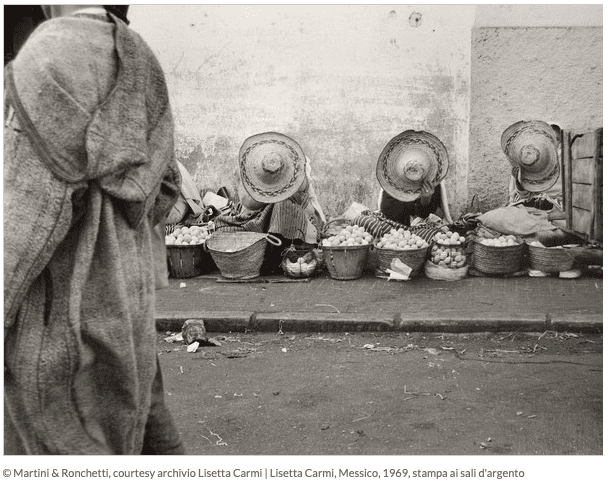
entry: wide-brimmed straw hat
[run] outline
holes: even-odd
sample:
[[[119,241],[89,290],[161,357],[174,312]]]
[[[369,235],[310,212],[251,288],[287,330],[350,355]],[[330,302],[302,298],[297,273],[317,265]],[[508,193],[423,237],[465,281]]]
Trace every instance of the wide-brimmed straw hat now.
[[[384,191],[397,200],[408,202],[416,200],[421,194],[422,181],[429,180],[436,186],[447,174],[449,162],[448,154],[445,146],[438,138],[428,132],[408,130],[392,138],[384,148],[379,157],[376,169],[376,175],[379,182]]]
[[[268,132],[249,137],[244,142],[239,152],[239,165],[241,178],[246,191],[254,200],[264,203],[276,203],[284,200],[296,193],[304,181],[306,158],[299,144],[289,137],[280,133]]]
[[[511,164],[519,168],[518,180],[522,187],[528,191],[535,192],[541,192],[550,189],[558,180],[561,169],[557,149],[558,143],[556,134],[553,128],[545,122],[539,121],[520,121],[508,127],[503,133],[501,139],[501,146],[504,153]]]

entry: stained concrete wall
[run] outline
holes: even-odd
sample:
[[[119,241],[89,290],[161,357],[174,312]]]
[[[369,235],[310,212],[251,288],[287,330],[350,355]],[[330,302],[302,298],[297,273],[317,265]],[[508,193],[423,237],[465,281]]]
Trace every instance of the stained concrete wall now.
[[[466,188],[469,110],[470,32],[474,19],[474,6],[357,5],[138,5],[131,7],[132,28],[141,33],[159,57],[167,75],[177,130],[177,153],[201,188],[227,187],[235,192],[238,179],[238,151],[245,138],[258,132],[279,131],[295,138],[312,161],[315,185],[325,212],[331,217],[342,213],[354,200],[374,208],[380,187],[374,174],[378,156],[390,138],[407,129],[431,131],[441,139],[450,153],[449,192],[453,201],[457,198],[455,182]]]
[[[498,144],[503,128],[523,118],[540,118],[571,126],[602,125],[603,10],[601,5],[222,5],[133,5],[130,10],[131,26],[142,35],[159,57],[167,75],[177,132],[177,154],[203,190],[226,186],[235,194],[238,180],[238,149],[247,136],[272,129],[296,138],[312,161],[316,188],[328,216],[340,215],[353,200],[375,208],[379,187],[374,171],[378,156],[389,139],[406,129],[427,130],[437,135],[447,147],[451,159],[447,185],[453,217],[461,214],[477,194],[481,211],[503,203],[507,189],[508,169]]]
[[[500,135],[508,126],[520,120],[536,119],[558,124],[561,128],[588,130],[603,126],[603,10],[601,5],[518,5],[494,6],[488,5],[477,9],[472,45],[470,138],[468,182],[469,205],[474,200],[474,209],[483,211],[507,204],[510,166],[501,149]]]

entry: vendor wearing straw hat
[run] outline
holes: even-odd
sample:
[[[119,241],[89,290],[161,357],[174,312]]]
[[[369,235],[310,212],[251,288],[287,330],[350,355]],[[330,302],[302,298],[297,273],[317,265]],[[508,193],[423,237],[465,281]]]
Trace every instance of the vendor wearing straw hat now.
[[[440,183],[447,174],[449,161],[446,149],[440,140],[430,133],[408,130],[396,136],[388,142],[379,157],[376,170],[377,178],[382,188],[382,194],[379,205],[381,213],[386,217],[396,222],[406,225],[410,225],[412,219],[416,217],[427,218],[430,214],[440,212],[443,201]]]
[[[550,125],[541,121],[520,121],[509,126],[503,133],[501,139],[501,147],[512,167],[512,175],[509,188],[509,202],[511,206],[520,204],[545,210],[562,209],[563,192],[560,159],[560,143],[561,129],[556,125]]]
[[[521,121],[513,124],[504,131],[501,138],[501,147],[512,167],[512,175],[510,185],[510,206],[520,205],[544,210],[543,218],[549,219],[547,215],[555,210],[563,210],[563,181],[561,175],[561,130],[558,125],[536,120],[534,121]],[[553,247],[561,245],[569,245],[565,250],[573,256],[576,269],[584,268],[590,265],[603,266],[603,250],[579,244],[584,244],[583,239],[560,228],[555,229],[537,232],[534,238],[547,247]]]
[[[240,183],[238,189],[241,206],[231,215],[218,217],[215,221],[217,231],[250,231],[270,233],[280,238],[287,245],[293,242],[315,245],[326,219],[314,190],[310,162],[297,142],[286,135],[274,132],[266,132],[249,137],[244,142],[239,152]],[[278,267],[271,263],[268,268]],[[265,260],[270,260],[268,255]]]

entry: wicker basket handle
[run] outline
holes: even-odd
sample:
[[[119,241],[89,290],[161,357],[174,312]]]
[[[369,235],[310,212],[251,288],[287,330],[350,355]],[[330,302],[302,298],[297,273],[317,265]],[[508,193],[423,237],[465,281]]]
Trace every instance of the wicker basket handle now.
[[[280,246],[282,245],[282,241],[277,237],[271,234],[267,234],[265,237],[266,240],[271,244],[275,246]]]
[[[328,235],[329,229],[332,225],[333,224],[338,222],[342,222],[346,224],[351,224],[352,220],[339,216],[340,217],[336,217],[332,218],[325,223],[322,229],[322,234],[324,235]]]

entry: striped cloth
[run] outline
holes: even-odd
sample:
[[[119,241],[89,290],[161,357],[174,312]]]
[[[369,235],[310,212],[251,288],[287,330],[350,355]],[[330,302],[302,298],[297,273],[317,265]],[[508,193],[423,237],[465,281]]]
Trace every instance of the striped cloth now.
[[[392,230],[401,228],[410,230],[411,233],[420,237],[429,242],[432,240],[434,235],[442,228],[442,224],[433,222],[420,224],[413,226],[408,226],[394,221],[385,217],[381,212],[368,210],[363,212],[353,220],[353,223],[362,227],[376,239],[381,237]]]
[[[294,197],[281,202],[264,206],[261,210],[250,211],[243,208],[241,212],[228,215],[220,215],[215,220],[215,231],[223,232],[238,231],[246,231],[275,234],[283,237],[288,240],[300,240],[307,243],[314,244],[318,242],[322,224],[313,208],[307,201]]]

